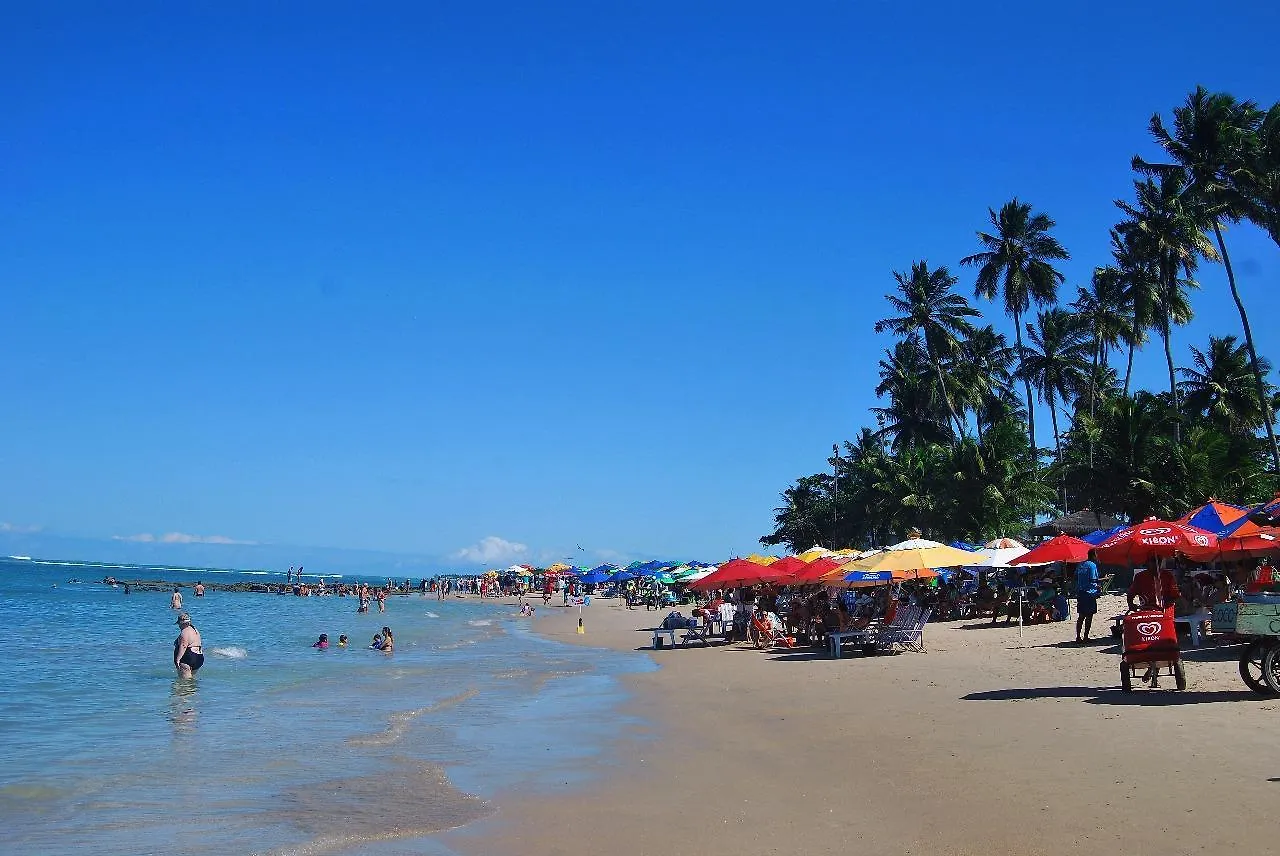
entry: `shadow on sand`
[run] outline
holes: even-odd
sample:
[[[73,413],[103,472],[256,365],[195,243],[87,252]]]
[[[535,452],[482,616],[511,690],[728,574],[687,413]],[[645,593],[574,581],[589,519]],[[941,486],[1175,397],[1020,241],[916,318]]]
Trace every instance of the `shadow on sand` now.
[[[962,700],[981,701],[1025,700],[1048,698],[1082,698],[1086,703],[1121,706],[1160,706],[1253,701],[1264,702],[1269,700],[1244,688],[1239,691],[1176,691],[1172,689],[1172,678],[1164,678],[1169,684],[1168,688],[1140,689],[1126,695],[1119,687],[1104,688],[1069,686],[997,690],[972,693],[961,697]]]

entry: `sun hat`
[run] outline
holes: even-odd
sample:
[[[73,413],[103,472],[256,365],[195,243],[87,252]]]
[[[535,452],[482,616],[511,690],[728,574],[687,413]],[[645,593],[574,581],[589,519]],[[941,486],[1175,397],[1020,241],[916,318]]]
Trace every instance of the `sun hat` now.
[[[190,624],[192,623],[189,613],[183,612],[178,615],[178,616],[175,622],[177,625]]]

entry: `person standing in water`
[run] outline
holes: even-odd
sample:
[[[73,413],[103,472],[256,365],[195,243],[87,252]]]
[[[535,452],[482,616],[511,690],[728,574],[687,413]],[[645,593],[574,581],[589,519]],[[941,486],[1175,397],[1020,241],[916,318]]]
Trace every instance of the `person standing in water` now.
[[[183,603],[179,588],[175,586],[171,598],[171,610],[180,611],[182,610]]]
[[[182,611],[175,622],[180,627],[180,632],[174,643],[174,654],[173,661],[180,678],[191,678],[204,664],[204,656],[202,652],[202,642],[200,633],[194,626],[188,613]]]
[[[197,597],[203,597],[205,594],[205,588],[203,585],[202,581],[198,581],[194,589],[194,595]]]

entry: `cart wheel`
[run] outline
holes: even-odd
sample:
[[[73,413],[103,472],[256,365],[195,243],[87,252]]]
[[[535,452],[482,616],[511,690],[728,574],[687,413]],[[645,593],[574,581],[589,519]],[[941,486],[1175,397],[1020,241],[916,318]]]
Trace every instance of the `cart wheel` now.
[[[1267,649],[1263,659],[1263,678],[1272,694],[1280,694],[1280,644],[1272,643]]]
[[[1173,665],[1173,669],[1175,680],[1175,685],[1177,690],[1181,691],[1186,689],[1186,677],[1184,663],[1180,660],[1176,660]]]
[[[1264,679],[1264,669],[1263,662],[1268,647],[1260,642],[1253,642],[1245,646],[1239,660],[1239,673],[1246,684],[1251,690],[1260,695],[1270,695],[1274,694]]]
[[[1121,684],[1123,692],[1128,693],[1132,693],[1132,679],[1130,667],[1126,664],[1122,663],[1120,666],[1121,680]]]

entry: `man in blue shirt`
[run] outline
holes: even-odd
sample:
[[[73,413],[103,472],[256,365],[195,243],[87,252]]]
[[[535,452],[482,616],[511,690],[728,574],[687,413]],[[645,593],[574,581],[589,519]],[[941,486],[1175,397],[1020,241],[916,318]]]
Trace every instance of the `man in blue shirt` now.
[[[1077,608],[1076,643],[1088,643],[1093,616],[1097,613],[1097,601],[1100,594],[1099,585],[1099,573],[1096,561],[1096,550],[1090,549],[1086,560],[1078,565],[1076,571]]]

